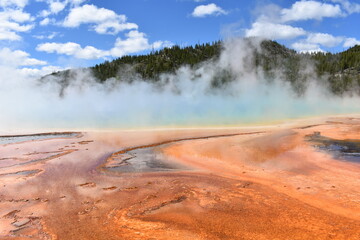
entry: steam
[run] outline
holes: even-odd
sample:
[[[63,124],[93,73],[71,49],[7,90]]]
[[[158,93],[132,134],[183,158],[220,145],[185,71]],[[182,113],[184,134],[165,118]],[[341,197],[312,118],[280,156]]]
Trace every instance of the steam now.
[[[0,79],[0,132],[8,132],[29,130],[88,129],[134,128],[215,126],[234,125],[253,123],[261,123],[286,119],[328,114],[358,113],[360,108],[353,103],[360,99],[353,97],[339,97],[331,95],[322,84],[322,80],[316,78],[310,64],[305,62],[301,63],[302,76],[306,76],[306,91],[300,96],[294,93],[292,84],[282,80],[282,69],[273,73],[274,78],[270,81],[264,72],[251,65],[253,55],[252,51],[259,48],[260,41],[255,39],[251,40],[233,39],[226,42],[219,59],[206,62],[196,67],[183,66],[173,74],[161,74],[159,83],[153,84],[128,71],[126,76],[133,81],[126,82],[109,79],[103,85],[96,80],[89,70],[77,70],[71,72],[71,77],[66,81],[54,77],[39,82],[37,78],[23,76],[18,69],[0,65],[1,74]],[[226,73],[232,81],[223,81],[222,77]]]

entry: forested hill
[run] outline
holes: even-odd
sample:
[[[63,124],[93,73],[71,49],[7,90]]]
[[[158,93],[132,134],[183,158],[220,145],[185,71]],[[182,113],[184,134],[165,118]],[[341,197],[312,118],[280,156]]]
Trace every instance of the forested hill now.
[[[211,44],[199,44],[182,48],[176,45],[170,48],[165,48],[159,51],[152,52],[148,55],[130,56],[124,56],[110,62],[108,61],[97,65],[91,68],[97,78],[101,81],[114,77],[117,78],[121,78],[121,72],[126,70],[129,66],[132,70],[139,74],[144,79],[154,79],[161,73],[173,73],[183,65],[189,65],[193,66],[199,63],[219,56],[221,49],[221,42],[219,41]]]
[[[254,46],[251,39],[244,39],[248,42],[248,46],[252,51],[252,56],[249,56],[248,67],[252,68],[255,72],[262,68],[265,78],[270,82],[276,78],[290,83],[296,93],[301,94],[305,91],[309,81],[321,79],[328,89],[335,94],[339,95],[348,94],[346,93],[360,95],[360,46],[355,46],[345,51],[336,54],[328,53],[324,53],[302,54],[288,48],[274,41],[267,40],[260,43],[260,49]],[[159,81],[159,76],[163,73],[174,73],[182,66],[187,65],[194,69],[206,61],[211,61],[215,64],[220,55],[223,48],[221,40],[210,44],[198,44],[194,46],[183,47],[175,46],[152,52],[146,55],[130,56],[126,56],[110,61],[105,62],[89,68],[99,82],[104,82],[111,78],[120,81],[129,82],[140,79],[151,82],[155,82]],[[214,87],[219,87],[236,79],[230,69],[222,69],[219,74],[224,76],[215,75],[211,85]],[[76,73],[73,69],[60,72],[56,72],[42,78],[41,81],[48,81],[49,77],[56,77],[58,81],[67,86]],[[310,74],[308,67],[310,64],[313,68]]]

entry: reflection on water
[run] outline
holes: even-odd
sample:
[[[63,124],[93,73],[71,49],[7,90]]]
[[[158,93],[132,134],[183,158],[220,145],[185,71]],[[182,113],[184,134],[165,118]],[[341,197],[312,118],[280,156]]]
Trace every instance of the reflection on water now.
[[[105,169],[112,172],[155,172],[164,171],[183,170],[187,169],[185,167],[170,161],[163,155],[159,149],[151,147],[153,148],[138,149],[125,153],[113,160],[116,160],[112,164],[108,165]]]
[[[354,162],[360,163],[360,140],[355,139],[343,140],[334,139],[323,136],[321,136],[320,132],[315,132],[315,133],[306,137],[308,141],[315,143],[314,147],[315,147],[321,150],[331,153],[336,159]]]
[[[74,137],[78,135],[78,133],[77,133],[71,132],[73,133],[48,133],[40,134],[24,135],[4,136],[0,136],[0,144],[6,144],[22,142],[29,141],[33,141],[50,139],[57,138],[69,138]]]

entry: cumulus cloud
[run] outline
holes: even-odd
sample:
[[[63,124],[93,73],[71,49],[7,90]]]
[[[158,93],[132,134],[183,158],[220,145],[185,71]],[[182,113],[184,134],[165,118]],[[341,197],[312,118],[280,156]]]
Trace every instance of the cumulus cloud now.
[[[76,58],[87,59],[92,59],[101,58],[105,56],[106,52],[103,51],[98,49],[91,46],[87,46],[83,48],[78,44],[73,42],[69,42],[65,43],[43,43],[38,45],[36,49],[37,51],[41,51],[49,53],[55,53],[62,54],[70,56],[75,56]]]
[[[60,67],[48,65],[49,66],[45,66],[38,68],[22,67],[24,68],[19,69],[19,73],[24,77],[26,78],[33,77],[39,77],[47,75],[57,71],[61,71],[65,69]]]
[[[42,40],[43,39],[50,39],[50,40],[57,36],[58,35],[60,34],[57,32],[52,32],[52,33],[45,35],[33,35],[34,38]]]
[[[344,40],[343,47],[350,48],[348,47],[352,47],[356,45],[360,45],[360,41],[355,38],[347,38]]]
[[[43,18],[45,19],[41,20],[39,24],[42,26],[45,26],[49,24],[50,23],[50,19],[48,18]]]
[[[282,21],[286,22],[289,21],[293,21],[308,20],[313,19],[320,20],[325,17],[337,17],[342,15],[342,12],[340,6],[331,4],[314,1],[297,1],[292,5],[290,9],[282,9],[281,13]]]
[[[67,0],[67,2],[73,5],[75,5],[75,6],[80,4],[86,1],[87,0]]]
[[[322,47],[330,48],[338,46],[342,44],[346,47],[352,46],[358,44],[358,40],[350,37],[342,36],[334,36],[328,33],[319,33],[307,31],[304,29],[293,25],[293,22],[308,20],[321,20],[326,17],[343,17],[355,12],[360,12],[360,4],[350,2],[349,0],[327,0],[327,3],[313,0],[301,0],[293,3],[290,8],[282,8],[274,4],[268,4],[255,12],[259,15],[249,28],[244,30],[245,36],[248,37],[261,37],[274,40],[295,40],[291,46],[300,52],[308,52],[323,51]],[[301,37],[305,37],[307,38],[298,39]]]
[[[322,45],[326,47],[333,47],[338,45],[345,39],[342,37],[336,37],[332,35],[325,33],[310,33],[308,36],[306,41],[309,43]]]
[[[354,3],[347,0],[330,0],[335,3],[339,3],[344,10],[345,10],[347,14],[360,13],[360,4],[358,3]]]
[[[32,24],[26,24],[26,22],[29,22],[33,20],[33,19],[30,14],[26,13],[21,10],[17,9],[16,10],[12,9],[6,11],[0,12],[0,40],[8,40],[12,41],[19,40],[22,38],[16,33],[21,32],[26,32],[33,28],[35,26]]]
[[[33,19],[29,13],[23,12],[23,10],[18,10],[12,9],[6,11],[0,12],[0,19],[3,20],[7,20],[16,22],[21,23],[33,20]]]
[[[14,50],[5,47],[0,49],[0,67],[2,71],[7,72],[10,70],[13,73],[8,75],[6,73],[3,79],[7,80],[1,82],[3,87],[3,84],[14,83],[13,78],[16,79],[20,76],[25,80],[27,80],[32,77],[37,78],[56,71],[64,70],[63,68],[55,66],[50,65],[45,61],[30,57],[30,54],[24,51],[20,50]],[[10,75],[12,81],[8,81],[9,77]]]
[[[228,13],[220,7],[213,3],[205,5],[200,5],[195,8],[192,13],[192,16],[195,17],[204,17],[212,15],[218,16],[219,15],[224,15]]]
[[[153,49],[151,48],[156,49],[172,45],[170,42],[166,41],[157,41],[152,44],[149,43],[149,41],[144,33],[133,30],[126,34],[126,39],[117,38],[115,44],[114,49],[113,47],[110,51],[110,55],[114,57],[120,57],[127,54],[134,53],[146,50]]]
[[[45,65],[48,63],[34,58],[30,58],[28,53],[24,52],[25,51],[18,50],[12,51],[11,49],[7,48],[4,48],[0,49],[0,65],[5,66],[19,67],[20,66],[28,66]]]
[[[304,29],[297,27],[293,27],[289,25],[280,24],[267,22],[263,22],[259,21],[260,22],[254,22],[251,27],[250,29],[246,29],[245,32],[245,36],[248,37],[260,37],[274,40],[279,39],[292,39],[306,34],[306,31]]]
[[[331,47],[339,46],[342,42],[343,47],[348,48],[358,44],[360,44],[360,41],[355,38],[349,38],[342,36],[334,36],[330,34],[324,33],[309,33],[306,39],[303,39],[296,42],[292,44],[292,47],[296,50],[300,52],[309,52],[324,51],[319,47],[322,47],[320,46],[332,48]]]
[[[55,1],[51,1],[50,4],[50,11],[55,14],[59,13],[60,12],[65,8],[66,4],[65,2]]]
[[[28,4],[28,0],[0,0],[0,7],[14,7],[23,8]]]
[[[53,53],[62,54],[75,57],[81,59],[95,59],[109,57],[120,57],[125,55],[142,51],[146,50],[155,49],[171,45],[171,43],[166,41],[157,41],[152,44],[150,44],[145,34],[134,30],[126,34],[126,39],[117,38],[115,42],[114,47],[109,50],[104,50],[98,49],[92,46],[80,47],[82,46],[74,42],[60,43],[43,43],[38,45],[36,49],[37,51],[41,51],[49,53]]]
[[[128,23],[125,15],[117,15],[114,11],[107,9],[103,8],[99,8],[94,5],[90,5],[86,4],[86,5],[81,6],[71,9],[69,15],[65,19],[62,26],[73,28],[78,27],[83,24],[92,24],[92,28],[99,34],[117,34],[121,31],[135,29],[139,27],[134,23]]]
[[[318,44],[310,43],[304,41],[300,41],[292,44],[291,47],[295,49],[296,51],[304,53],[322,52],[324,52],[320,47]]]
[[[45,17],[46,17],[52,14],[57,14],[63,10],[64,10],[67,4],[67,2],[65,1],[56,1],[50,0],[52,1],[48,1],[49,9],[47,10],[43,10],[40,14],[40,16]]]
[[[44,17],[48,17],[48,16],[53,14],[57,14],[62,11],[69,5],[73,6],[77,6],[84,2],[86,0],[62,0],[64,1],[58,0],[38,0],[36,1],[44,2],[48,4],[48,8],[47,10],[43,10],[40,12],[40,16]]]

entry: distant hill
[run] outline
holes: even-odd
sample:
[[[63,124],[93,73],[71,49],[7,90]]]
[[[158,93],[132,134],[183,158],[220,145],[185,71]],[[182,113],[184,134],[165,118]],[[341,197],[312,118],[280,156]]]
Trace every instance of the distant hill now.
[[[311,55],[315,62],[316,66],[317,74],[320,76],[328,75],[328,80],[332,92],[338,95],[341,95],[347,93],[351,93],[356,95],[360,95],[360,46],[357,45],[347,50],[339,53],[334,54],[328,53],[316,53]]]
[[[355,46],[345,51],[336,54],[319,52],[310,54],[299,53],[280,44],[274,41],[267,40],[260,42],[260,48],[255,47],[252,43],[252,39],[244,39],[249,42],[248,46],[252,51],[252,56],[249,57],[248,67],[253,71],[263,70],[265,79],[269,82],[279,78],[284,81],[290,83],[295,93],[299,95],[303,94],[306,90],[309,81],[323,81],[321,85],[328,88],[331,92],[337,95],[351,94],[360,95],[360,46]],[[176,45],[172,47],[152,52],[146,55],[130,56],[125,56],[93,66],[86,70],[90,70],[99,82],[105,82],[109,79],[114,79],[118,81],[131,82],[139,79],[150,82],[158,82],[162,73],[173,73],[182,66],[187,65],[191,68],[195,68],[200,64],[207,61],[216,61],[220,56],[223,46],[223,42],[218,41],[212,43],[198,44],[194,46],[180,47]],[[45,82],[52,77],[56,77],[57,81],[65,87],[69,84],[71,80],[77,73],[73,70],[65,70],[67,71],[56,72],[43,77],[40,81]],[[222,69],[219,73],[215,75],[211,83],[212,87],[216,88],[228,83],[235,79],[232,72],[226,69]],[[309,70],[309,66],[313,67],[313,71]]]
[[[213,58],[217,58],[220,54],[221,48],[221,42],[220,41],[210,44],[199,44],[182,48],[176,45],[170,48],[165,48],[159,51],[152,52],[148,55],[130,56],[126,56],[116,59],[111,62],[107,61],[101,64],[96,65],[91,68],[95,75],[100,81],[104,81],[110,78],[117,78],[121,80],[121,70],[125,70],[130,67],[144,79],[153,80],[157,78],[162,73],[173,73],[183,65],[188,65],[193,66],[199,63]]]

